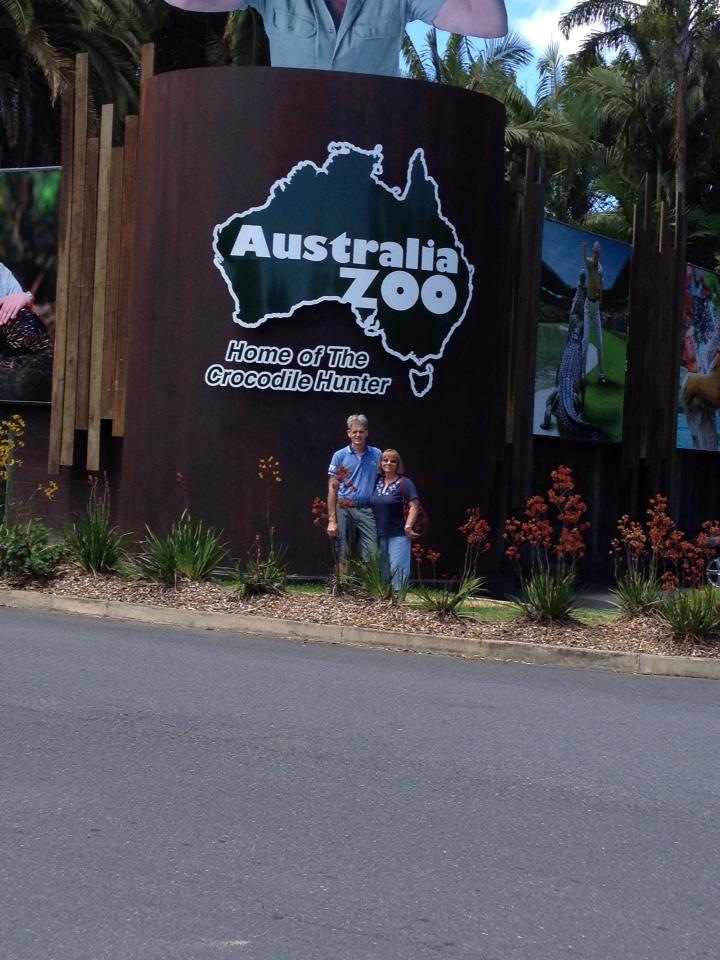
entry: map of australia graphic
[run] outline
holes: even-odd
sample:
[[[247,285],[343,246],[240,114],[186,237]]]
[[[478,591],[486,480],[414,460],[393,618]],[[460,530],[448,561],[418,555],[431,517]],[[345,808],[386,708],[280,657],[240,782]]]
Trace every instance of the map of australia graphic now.
[[[422,148],[411,154],[405,188],[387,186],[382,180],[382,146],[367,151],[348,143],[330,143],[326,162],[320,167],[310,161],[301,162],[271,187],[265,204],[233,215],[215,227],[213,245],[215,263],[225,280],[235,305],[233,320],[244,327],[255,328],[274,318],[294,316],[303,321],[302,307],[330,300],[346,303],[366,335],[379,338],[386,352],[413,365],[409,373],[411,388],[417,397],[427,393],[433,382],[433,360],[440,359],[451,336],[464,319],[472,296],[472,269],[453,225],[443,216],[437,184],[428,171]]]

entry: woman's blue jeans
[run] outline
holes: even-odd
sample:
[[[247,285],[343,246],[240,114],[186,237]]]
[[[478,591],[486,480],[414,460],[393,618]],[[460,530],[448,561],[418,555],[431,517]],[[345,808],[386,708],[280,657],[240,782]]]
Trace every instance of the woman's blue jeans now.
[[[395,590],[405,589],[409,583],[411,564],[411,543],[406,535],[389,537],[379,537],[378,540],[382,562],[386,578],[392,585]]]

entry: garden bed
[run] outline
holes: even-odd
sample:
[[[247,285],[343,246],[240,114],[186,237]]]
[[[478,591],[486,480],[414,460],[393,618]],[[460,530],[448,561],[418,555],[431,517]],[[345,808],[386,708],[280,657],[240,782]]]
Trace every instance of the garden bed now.
[[[575,619],[561,623],[536,623],[514,615],[512,606],[491,601],[475,601],[466,608],[467,615],[457,619],[425,612],[412,606],[412,593],[408,603],[394,606],[382,601],[360,599],[346,594],[336,596],[295,588],[280,596],[265,595],[242,599],[220,583],[180,581],[176,589],[145,581],[135,582],[113,575],[93,576],[67,564],[59,570],[59,575],[44,585],[33,585],[32,589],[59,596],[100,600],[112,600],[201,611],[239,613],[311,623],[349,625],[394,633],[463,636],[470,638],[517,641],[602,650],[714,658],[720,656],[720,642],[714,644],[680,643],[672,639],[667,628],[652,617],[625,619],[609,614],[579,610]],[[583,622],[601,618],[603,622]]]

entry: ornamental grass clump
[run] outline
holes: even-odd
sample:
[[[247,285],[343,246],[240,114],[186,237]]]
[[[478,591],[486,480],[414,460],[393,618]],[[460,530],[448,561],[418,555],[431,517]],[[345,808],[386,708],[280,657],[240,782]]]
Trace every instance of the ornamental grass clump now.
[[[710,539],[720,534],[720,524],[716,521],[705,521],[694,541],[690,541],[669,515],[667,498],[658,494],[649,501],[644,525],[624,514],[617,523],[618,534],[611,542],[611,553],[615,567],[616,588],[613,592],[623,612],[629,616],[658,613],[667,602],[671,593],[682,588],[698,588],[703,582],[707,563],[716,553]],[[688,601],[702,606],[703,601]]]
[[[415,591],[420,600],[422,608],[439,616],[458,617],[458,610],[469,600],[475,598],[484,592],[485,578],[477,574],[477,566],[480,555],[491,549],[488,540],[490,529],[489,524],[481,516],[479,508],[475,507],[467,510],[467,521],[457,529],[464,535],[466,545],[463,569],[456,588],[446,582],[438,589],[436,565],[441,558],[441,553],[423,547],[417,543],[413,545],[412,552],[417,567],[418,581]],[[430,563],[433,573],[433,586],[425,585],[422,576],[422,565],[425,560]]]
[[[165,536],[157,536],[148,525],[143,551],[124,566],[122,572],[132,578],[156,580],[175,588],[179,579],[183,577],[192,581],[206,580],[220,566],[227,555],[227,548],[216,531],[201,520],[194,520],[186,508],[178,522],[174,523]]]
[[[258,478],[262,483],[264,491],[264,503],[265,537],[256,532],[253,544],[244,563],[236,563],[230,583],[231,590],[246,597],[268,594],[278,595],[286,592],[288,579],[287,566],[285,560],[287,549],[283,544],[276,543],[272,504],[275,491],[282,482],[282,478],[279,461],[271,454],[258,460]]]
[[[657,616],[671,630],[673,638],[678,642],[701,643],[707,642],[713,633],[720,630],[720,591],[711,586],[673,591],[657,609]]]
[[[361,596],[380,601],[388,602],[392,605],[402,602],[407,592],[407,587],[398,590],[394,588],[383,558],[380,553],[376,552],[366,560],[349,560],[343,579],[343,586],[346,593],[354,592]]]
[[[507,520],[503,537],[507,545],[504,553],[513,563],[519,579],[523,596],[514,600],[520,610],[532,620],[563,620],[570,616],[577,597],[577,567],[585,552],[584,534],[591,524],[583,519],[588,507],[576,491],[572,469],[561,465],[551,473],[552,484],[547,493],[547,499],[537,495],[530,498],[526,503],[523,520],[513,517]]]
[[[615,598],[623,614],[627,616],[647,615],[655,612],[661,601],[662,589],[658,581],[656,553],[648,549],[648,537],[641,524],[624,514],[617,523],[618,535],[611,542],[611,554],[614,562],[616,586],[611,592]]]
[[[286,549],[283,545],[275,546],[272,540],[267,548],[263,547],[262,539],[258,533],[244,565],[237,564],[230,582],[231,591],[250,597],[267,594],[280,595],[286,592],[288,579],[287,567],[285,560]]]
[[[106,474],[103,478],[102,487],[97,476],[89,475],[88,480],[90,488],[85,513],[73,522],[71,526],[65,530],[64,537],[71,557],[85,570],[94,574],[112,573],[116,570],[123,557],[123,542],[126,535],[119,533],[111,521],[110,508],[110,489]]]

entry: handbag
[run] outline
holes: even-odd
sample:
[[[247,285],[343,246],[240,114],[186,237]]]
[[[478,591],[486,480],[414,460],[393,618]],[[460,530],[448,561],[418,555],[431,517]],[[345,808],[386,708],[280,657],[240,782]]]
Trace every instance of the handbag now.
[[[421,501],[417,498],[417,511],[412,530],[416,536],[423,536],[427,531],[429,527],[429,517]],[[400,485],[403,502],[404,518],[406,522],[409,513],[410,505],[405,499],[403,483],[404,477],[402,477]]]

